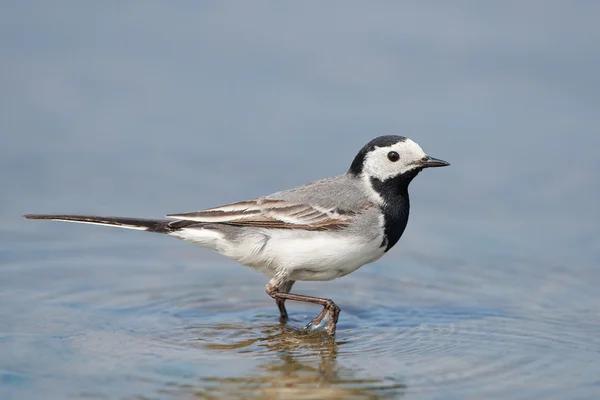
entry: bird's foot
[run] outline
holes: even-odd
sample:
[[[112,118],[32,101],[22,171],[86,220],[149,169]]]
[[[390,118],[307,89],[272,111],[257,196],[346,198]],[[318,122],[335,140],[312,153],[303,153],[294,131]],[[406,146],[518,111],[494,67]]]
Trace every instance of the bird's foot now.
[[[341,311],[339,307],[332,302],[330,302],[317,317],[306,326],[305,329],[310,330],[319,330],[326,326],[327,333],[331,336],[335,336],[336,327],[340,311]]]
[[[328,321],[328,318],[324,318],[320,321],[316,321],[316,319],[307,324],[304,329],[307,330],[315,331],[323,329]]]

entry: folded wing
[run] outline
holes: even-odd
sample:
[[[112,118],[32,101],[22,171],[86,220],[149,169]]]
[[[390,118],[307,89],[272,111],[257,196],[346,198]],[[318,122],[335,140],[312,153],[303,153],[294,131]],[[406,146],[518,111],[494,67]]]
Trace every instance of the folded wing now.
[[[326,209],[312,205],[295,203],[287,201],[264,198],[260,198],[188,213],[172,214],[165,216],[169,218],[206,223],[225,223],[235,225],[287,229],[322,230],[333,230],[343,228],[355,213],[337,209]]]

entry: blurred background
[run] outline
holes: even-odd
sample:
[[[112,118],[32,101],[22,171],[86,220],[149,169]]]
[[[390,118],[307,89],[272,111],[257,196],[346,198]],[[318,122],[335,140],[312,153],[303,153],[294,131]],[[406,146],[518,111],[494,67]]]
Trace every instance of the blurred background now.
[[[138,398],[195,397],[368,398],[405,396],[409,398],[596,398],[600,394],[599,275],[600,134],[600,2],[530,1],[495,2],[266,2],[3,2],[0,17],[0,217],[0,398]],[[149,217],[204,208],[254,197],[345,172],[357,151],[373,137],[395,133],[413,138],[431,155],[451,162],[450,168],[425,171],[411,184],[411,218],[403,239],[386,257],[337,282],[297,284],[296,292],[333,298],[343,309],[336,343],[298,336],[292,328],[302,326],[319,311],[312,306],[290,305],[292,327],[279,327],[276,307],[264,292],[266,277],[204,249],[156,235],[98,227],[22,220],[23,213],[73,213]]]

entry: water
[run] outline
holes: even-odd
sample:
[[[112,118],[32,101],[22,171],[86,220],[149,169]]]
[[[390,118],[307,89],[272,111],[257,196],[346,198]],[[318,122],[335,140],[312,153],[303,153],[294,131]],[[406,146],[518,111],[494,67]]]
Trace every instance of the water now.
[[[299,5],[276,8],[265,2],[226,8],[218,3],[188,4],[66,5],[62,7],[7,5],[1,16],[1,67],[0,226],[0,399],[109,398],[137,399],[172,398],[553,398],[594,399],[600,395],[600,286],[599,169],[599,51],[598,5],[591,3],[504,3],[496,8],[465,2],[432,8],[420,2],[370,5],[345,2],[344,7]],[[287,304],[292,322],[282,327],[274,302],[264,293],[265,277],[205,249],[158,235],[92,226],[21,220],[22,213],[64,212],[153,217],[223,204],[279,190],[345,171],[357,150],[374,136],[392,133],[412,137],[432,155],[453,163],[451,167],[423,172],[411,185],[412,216],[403,239],[381,260],[333,282],[299,282],[293,287],[296,293],[331,297],[343,309],[335,341],[299,330],[321,310],[312,305]]]

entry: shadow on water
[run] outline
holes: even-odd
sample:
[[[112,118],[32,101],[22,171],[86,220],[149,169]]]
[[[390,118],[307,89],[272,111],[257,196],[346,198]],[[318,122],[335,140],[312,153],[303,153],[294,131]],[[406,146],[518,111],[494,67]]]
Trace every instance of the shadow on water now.
[[[406,387],[402,382],[389,378],[361,378],[359,372],[352,368],[342,367],[338,362],[339,347],[347,342],[333,340],[323,331],[307,331],[282,325],[265,324],[257,328],[222,324],[213,326],[193,326],[186,329],[191,333],[196,332],[205,337],[208,329],[216,337],[212,339],[198,338],[191,342],[190,346],[197,347],[216,352],[215,357],[223,357],[225,352],[239,355],[248,354],[261,360],[254,369],[244,376],[200,376],[196,385],[169,383],[159,390],[160,395],[192,395],[196,398],[256,398],[299,399],[318,398],[341,399],[364,398],[373,399],[397,397],[403,393]]]

